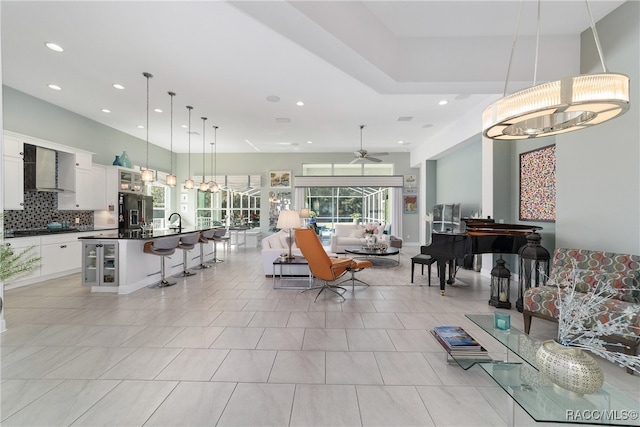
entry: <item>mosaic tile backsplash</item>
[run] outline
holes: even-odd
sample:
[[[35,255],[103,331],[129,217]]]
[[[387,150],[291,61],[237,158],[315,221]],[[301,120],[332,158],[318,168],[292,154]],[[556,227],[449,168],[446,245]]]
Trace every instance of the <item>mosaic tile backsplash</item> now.
[[[28,191],[24,193],[24,210],[4,210],[4,226],[5,230],[39,229],[46,228],[48,224],[55,221],[59,222],[68,221],[71,228],[88,229],[93,229],[93,211],[71,211],[57,210],[58,198],[58,193],[50,192],[36,192]],[[74,223],[76,218],[80,220],[79,224]]]

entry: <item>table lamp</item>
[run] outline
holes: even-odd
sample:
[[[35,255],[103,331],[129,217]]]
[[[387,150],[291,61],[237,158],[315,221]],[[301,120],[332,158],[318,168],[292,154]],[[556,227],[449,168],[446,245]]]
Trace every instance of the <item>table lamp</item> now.
[[[306,227],[307,225],[307,219],[310,218],[310,210],[307,208],[302,208],[300,211],[299,215],[302,220],[303,218],[303,226]]]
[[[289,247],[288,259],[293,259],[292,252],[291,253],[292,240],[291,231],[296,228],[300,228],[301,224],[300,216],[298,212],[299,211],[284,210],[280,211],[276,227],[280,229],[288,229],[289,235],[287,242]]]

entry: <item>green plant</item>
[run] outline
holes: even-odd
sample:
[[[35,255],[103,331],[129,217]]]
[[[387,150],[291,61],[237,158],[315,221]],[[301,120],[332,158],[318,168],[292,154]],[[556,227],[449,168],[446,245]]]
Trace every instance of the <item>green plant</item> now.
[[[350,215],[352,219],[357,219],[361,218],[361,214],[356,212],[357,213],[353,213]]]
[[[29,247],[17,253],[8,245],[2,243],[0,246],[0,283],[17,275],[31,270],[40,261],[40,257],[30,257],[30,252],[33,250],[34,246]],[[0,242],[4,242],[3,236],[4,224],[4,219],[1,213],[0,216]]]
[[[17,253],[9,246],[3,244],[0,247],[0,281],[2,282],[22,273],[30,271],[40,261],[40,257],[31,257],[30,253],[34,247],[29,247]]]
[[[311,210],[309,212],[310,218],[315,218],[317,217],[317,213],[315,211]]]

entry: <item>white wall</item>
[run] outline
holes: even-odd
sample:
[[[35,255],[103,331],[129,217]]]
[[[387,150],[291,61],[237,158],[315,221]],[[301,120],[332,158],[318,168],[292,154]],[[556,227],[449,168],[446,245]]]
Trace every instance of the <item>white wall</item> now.
[[[606,64],[610,71],[629,75],[631,82],[631,108],[625,115],[590,129],[557,136],[557,203],[556,246],[604,250],[621,253],[640,254],[640,124],[639,120],[640,84],[640,2],[629,1],[598,22],[597,29],[603,48]],[[602,72],[590,31],[582,35],[582,73]]]

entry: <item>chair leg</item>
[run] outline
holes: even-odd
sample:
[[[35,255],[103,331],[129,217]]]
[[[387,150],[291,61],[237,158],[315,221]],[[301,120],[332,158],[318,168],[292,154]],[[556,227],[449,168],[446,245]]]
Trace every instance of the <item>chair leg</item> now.
[[[166,279],[165,270],[165,256],[161,256],[161,278],[160,282],[158,282],[152,285],[148,286],[148,288],[155,288],[166,287],[171,286],[176,284],[178,282],[171,282]]]
[[[187,250],[183,249],[183,271],[180,273],[174,276],[175,277],[187,277],[195,275],[197,273],[192,272],[187,269]]]
[[[204,258],[203,249],[204,243],[199,243],[200,249],[200,256],[199,254],[200,264],[197,266],[192,268],[197,269],[204,269],[211,268],[212,266],[207,264],[204,262]]]
[[[220,262],[224,262],[224,260],[220,259],[217,258],[217,245],[218,241],[214,240],[213,239],[214,254],[213,259],[211,262],[215,263]]]
[[[336,285],[337,286],[343,283],[351,281],[352,287],[352,292],[354,291],[355,281],[359,282],[363,285],[366,286],[370,286],[369,284],[355,277],[355,275],[356,271],[349,270],[351,274],[351,277],[345,280],[344,280]]]

